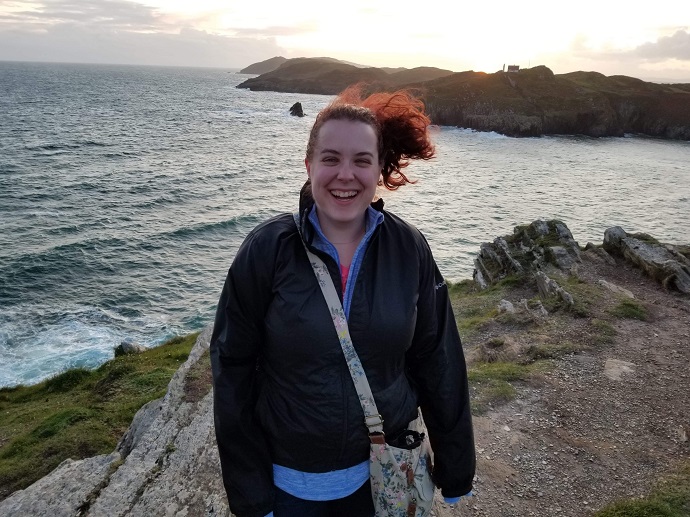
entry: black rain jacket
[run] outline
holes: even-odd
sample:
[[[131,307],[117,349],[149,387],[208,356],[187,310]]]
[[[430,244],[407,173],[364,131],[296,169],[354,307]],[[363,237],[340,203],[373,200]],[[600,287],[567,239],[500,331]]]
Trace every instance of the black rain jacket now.
[[[231,510],[239,517],[263,517],[273,509],[272,463],[307,472],[324,472],[351,467],[369,458],[369,442],[363,414],[330,314],[310,264],[291,214],[284,214],[259,225],[245,239],[230,268],[220,297],[210,346],[213,375],[215,428],[224,482]],[[404,428],[415,418],[420,405],[435,457],[434,478],[445,497],[462,496],[471,490],[476,465],[465,362],[445,282],[438,271],[427,242],[419,231],[388,211],[370,240],[354,288],[348,323],[351,337],[364,368],[388,435]],[[302,232],[310,250],[324,259],[342,301],[339,265],[329,256],[310,245],[315,231],[307,217],[309,203],[301,210]],[[372,205],[382,211],[382,201]]]

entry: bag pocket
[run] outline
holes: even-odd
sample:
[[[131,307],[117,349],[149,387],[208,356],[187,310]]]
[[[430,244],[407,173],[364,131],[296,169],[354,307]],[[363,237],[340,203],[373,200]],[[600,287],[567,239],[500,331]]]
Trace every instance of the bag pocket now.
[[[433,502],[434,490],[434,485],[431,479],[429,449],[425,439],[420,446],[414,449],[403,449],[394,447],[387,444],[371,444],[370,474],[373,500],[376,512],[376,517],[422,517],[429,514]]]
[[[429,445],[425,439],[419,448],[420,452],[415,470],[415,475],[414,484],[421,501],[432,502],[434,497],[435,485],[432,476],[432,465]]]

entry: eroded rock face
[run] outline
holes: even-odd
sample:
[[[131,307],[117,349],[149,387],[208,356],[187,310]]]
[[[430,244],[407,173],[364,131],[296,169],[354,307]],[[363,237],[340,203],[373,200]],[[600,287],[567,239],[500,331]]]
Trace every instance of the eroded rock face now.
[[[480,252],[475,262],[474,280],[480,287],[484,288],[512,274],[524,274],[530,271],[537,271],[549,266],[556,267],[564,271],[569,271],[576,263],[580,262],[580,250],[570,231],[564,223],[555,220],[547,221],[537,220],[526,226],[515,227],[513,235],[496,238],[492,243],[483,243],[480,247]]]
[[[610,253],[621,256],[626,260],[639,267],[648,275],[662,283],[666,288],[675,289],[686,294],[690,294],[690,260],[673,246],[659,243],[647,235],[643,234],[628,234],[620,227],[613,227],[606,230],[603,245],[604,249]]]
[[[187,375],[208,349],[211,329],[207,328],[199,337],[186,362],[175,374],[164,397],[146,404],[136,415],[129,429],[113,453],[77,461],[66,460],[51,473],[24,490],[18,491],[0,503],[0,515],[63,516],[87,515],[101,517],[160,515],[186,515],[203,516],[230,515],[222,482],[213,426],[212,395],[210,383],[201,395],[189,396]]]

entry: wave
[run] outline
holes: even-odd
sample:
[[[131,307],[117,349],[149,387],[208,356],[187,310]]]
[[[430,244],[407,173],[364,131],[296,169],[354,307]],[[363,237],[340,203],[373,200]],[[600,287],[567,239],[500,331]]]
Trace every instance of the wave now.
[[[448,131],[457,132],[464,135],[470,135],[478,137],[484,139],[506,139],[510,138],[505,135],[492,131],[488,132],[475,130],[476,129],[451,126],[441,126],[443,131]]]
[[[82,146],[78,144],[60,143],[62,144],[50,143],[48,144],[35,145],[31,146],[26,146],[25,149],[32,151],[53,151],[60,150],[77,149]]]
[[[49,151],[72,150],[84,147],[110,147],[112,144],[100,141],[89,139],[84,140],[78,140],[74,142],[47,143],[36,145],[29,145],[25,146],[25,150],[36,151]]]
[[[133,341],[147,347],[157,346],[170,338],[193,330],[170,323],[161,315],[126,314],[116,309],[105,309],[95,306],[72,304],[48,307],[44,304],[23,304],[0,310],[0,388],[24,384],[33,384],[72,368],[94,368],[113,357],[113,348],[124,340]]]
[[[84,146],[87,147],[91,146],[96,147],[108,147],[112,146],[112,144],[91,140],[85,140],[79,143]]]
[[[0,301],[13,301],[21,298],[22,287],[31,287],[32,292],[37,293],[44,289],[49,290],[54,289],[54,285],[62,285],[71,283],[76,275],[83,282],[91,271],[99,275],[106,274],[113,269],[102,257],[94,257],[102,253],[104,249],[113,249],[120,253],[130,247],[131,243],[119,238],[107,238],[72,242],[51,247],[41,251],[24,253],[15,258],[4,267],[0,269],[0,278],[4,280],[0,285]]]
[[[253,226],[264,220],[263,215],[255,214],[244,214],[227,220],[207,223],[201,223],[181,228],[168,232],[156,235],[159,237],[169,236],[174,238],[185,239],[201,235],[206,235],[219,233],[223,233],[236,228],[242,228],[251,225]]]
[[[58,211],[42,210],[35,210],[26,213],[25,215],[31,217],[42,217],[57,218],[62,214]]]
[[[126,151],[120,151],[118,152],[112,152],[103,154],[102,156],[106,158],[120,158],[125,157],[138,156],[143,153],[138,152]]]
[[[227,220],[211,222],[204,222],[160,232],[126,238],[117,237],[78,239],[43,249],[25,252],[15,257],[0,269],[0,302],[11,304],[17,303],[22,299],[24,290],[28,290],[34,296],[42,296],[42,292],[52,292],[56,285],[62,285],[65,293],[81,288],[85,288],[89,283],[108,276],[129,274],[135,269],[151,267],[175,242],[195,240],[219,240],[236,241],[240,233],[244,233],[266,218],[264,214],[242,214]],[[79,228],[74,226],[63,226],[52,231],[65,237],[79,233]]]

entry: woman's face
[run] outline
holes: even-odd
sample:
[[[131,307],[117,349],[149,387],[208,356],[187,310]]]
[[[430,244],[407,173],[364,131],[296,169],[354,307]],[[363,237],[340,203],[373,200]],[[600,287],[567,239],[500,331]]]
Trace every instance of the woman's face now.
[[[320,129],[312,157],[305,160],[308,175],[311,181],[313,197],[315,201],[320,224],[326,234],[330,228],[343,230],[363,224],[363,216],[367,208],[374,198],[381,171],[377,147],[377,136],[373,127],[363,122],[333,119],[324,123]]]

